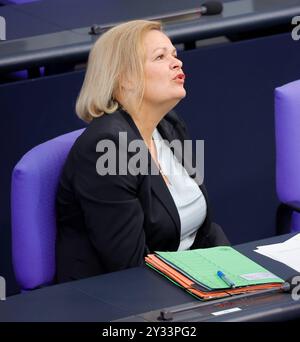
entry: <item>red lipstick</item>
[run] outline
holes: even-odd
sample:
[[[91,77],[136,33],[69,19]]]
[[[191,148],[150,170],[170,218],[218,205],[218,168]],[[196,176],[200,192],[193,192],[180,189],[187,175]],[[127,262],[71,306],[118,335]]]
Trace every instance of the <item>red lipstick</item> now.
[[[176,75],[173,80],[183,83],[185,79],[185,75],[184,73],[180,73]]]

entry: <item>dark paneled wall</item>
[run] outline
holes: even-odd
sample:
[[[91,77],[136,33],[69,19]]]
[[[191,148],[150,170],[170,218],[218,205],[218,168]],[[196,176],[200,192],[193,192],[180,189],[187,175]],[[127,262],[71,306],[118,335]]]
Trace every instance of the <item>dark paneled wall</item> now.
[[[276,87],[300,78],[300,43],[292,40],[290,33],[215,47],[209,47],[184,53],[184,68],[187,74],[187,84],[188,94],[185,100],[177,107],[179,112],[185,119],[194,138],[205,140],[205,180],[213,206],[215,220],[222,225],[233,243],[240,243],[267,237],[276,234],[276,213],[278,205],[275,184],[275,148],[274,125],[274,103],[273,92]]]

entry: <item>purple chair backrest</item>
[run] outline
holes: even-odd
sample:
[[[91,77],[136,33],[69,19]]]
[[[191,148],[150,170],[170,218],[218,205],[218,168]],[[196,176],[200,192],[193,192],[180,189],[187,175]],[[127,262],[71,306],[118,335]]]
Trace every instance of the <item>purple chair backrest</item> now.
[[[83,132],[83,128],[53,139],[39,145],[34,148],[25,154],[17,164],[14,169],[12,175],[11,199],[12,221],[12,253],[14,269],[17,281],[23,290],[29,290],[44,285],[51,284],[55,273],[55,248],[56,226],[55,201],[56,194],[59,178],[65,161],[70,149],[79,135]]]
[[[13,4],[17,5],[27,3],[39,1],[41,0],[2,0],[1,3],[5,5]]]
[[[282,86],[275,89],[275,127],[276,149],[276,183],[277,195],[281,202],[294,208],[300,209],[300,79]],[[291,230],[296,231],[300,231],[300,213],[294,212],[292,216]]]

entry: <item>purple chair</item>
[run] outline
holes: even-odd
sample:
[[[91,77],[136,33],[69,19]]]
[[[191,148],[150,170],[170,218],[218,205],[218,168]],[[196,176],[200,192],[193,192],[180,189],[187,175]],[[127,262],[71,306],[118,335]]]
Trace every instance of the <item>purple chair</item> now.
[[[25,154],[17,164],[14,169],[12,175],[11,201],[12,219],[12,249],[13,265],[17,281],[22,290],[30,290],[41,286],[50,284],[53,280],[55,272],[55,248],[56,226],[55,199],[58,182],[61,171],[69,151],[77,137],[83,132],[83,128],[67,134],[62,135],[37,146]]]
[[[300,80],[298,80],[284,85],[275,89],[275,127],[276,149],[276,182],[277,194],[280,201],[292,209],[292,215],[290,225],[290,231],[295,232],[300,230]]]
[[[27,3],[41,1],[39,0],[1,0],[0,3],[0,4],[7,5],[17,5]]]

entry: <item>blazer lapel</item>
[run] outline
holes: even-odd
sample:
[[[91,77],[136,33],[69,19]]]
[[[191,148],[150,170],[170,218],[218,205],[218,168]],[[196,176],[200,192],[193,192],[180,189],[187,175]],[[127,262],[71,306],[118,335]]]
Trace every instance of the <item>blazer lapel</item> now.
[[[179,150],[177,147],[179,145],[173,144],[173,150],[174,154],[178,161],[180,161],[187,171],[190,176],[195,180],[202,192],[207,203],[208,203],[207,191],[203,183],[203,176],[202,171],[198,169],[196,165],[196,169],[192,166],[197,164],[195,162],[196,158],[194,150],[189,153],[185,155],[183,148]],[[170,142],[177,139],[181,142],[181,146],[183,147],[184,140],[188,138],[185,133],[180,127],[180,126],[176,124],[176,120],[172,120],[175,121],[171,123],[167,120],[163,119],[157,127],[162,137]],[[176,211],[178,217],[179,217],[177,209],[174,203]],[[175,125],[177,126],[175,130]]]
[[[158,199],[166,209],[171,217],[176,227],[177,232],[180,238],[181,224],[179,214],[176,206],[173,199],[172,195],[171,195],[163,178],[160,173],[157,175],[150,175],[151,179],[151,187],[153,191]]]
[[[178,241],[180,241],[181,224],[179,214],[177,208],[164,180],[160,173],[158,171],[155,163],[153,161],[153,167],[157,169],[154,175],[149,172],[151,179],[151,188],[158,199],[166,209],[174,223],[178,234]],[[164,119],[156,126],[162,137],[170,142],[176,139],[180,140],[182,144],[187,137],[185,132],[176,124],[176,120],[171,123]],[[193,177],[199,186],[204,196],[207,203],[209,204],[207,193],[206,189],[202,181],[198,181],[199,177],[200,171],[196,169],[196,173],[192,166],[196,164],[193,161],[195,157],[194,153],[185,157],[184,151],[176,151],[176,146],[175,144],[174,154],[180,162],[184,161],[184,165],[189,175]],[[138,129],[130,116],[127,112],[121,110],[121,112],[125,117],[129,125],[133,129],[135,139],[142,139]],[[208,204],[207,209],[207,213],[205,229],[199,230],[196,237],[196,241],[199,236],[207,232],[210,226],[210,207]],[[150,153],[148,152],[148,162],[149,171],[151,171],[151,162],[152,158]],[[181,152],[184,154],[181,156]]]
[[[175,204],[172,196],[169,191],[167,186],[155,163],[152,159],[150,152],[148,150],[148,164],[149,176],[151,180],[151,187],[155,195],[165,208],[171,217],[176,227],[177,232],[179,237],[180,237],[181,226],[179,214],[177,208]],[[129,124],[134,131],[137,139],[143,139],[141,136],[139,131],[130,115],[126,111],[121,111],[124,115]],[[166,128],[166,132],[162,134],[163,138],[170,141],[173,134],[170,130],[172,130],[172,126],[170,124],[170,129]],[[155,172],[151,173],[151,166]],[[159,125],[158,127],[159,131],[160,131]],[[151,159],[152,161],[152,167],[151,164]]]

